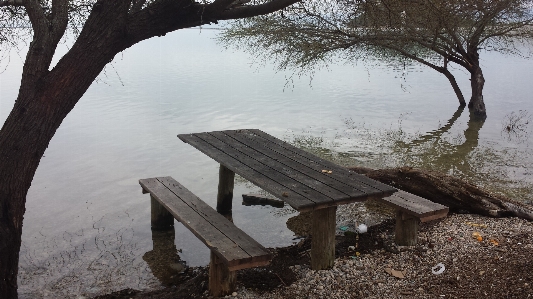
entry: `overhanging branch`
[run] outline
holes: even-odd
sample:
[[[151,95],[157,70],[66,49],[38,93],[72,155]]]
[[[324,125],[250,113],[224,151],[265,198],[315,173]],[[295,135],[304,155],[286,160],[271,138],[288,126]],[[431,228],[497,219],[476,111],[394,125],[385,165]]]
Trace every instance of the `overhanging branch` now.
[[[274,0],[263,4],[255,5],[248,5],[240,6],[227,10],[215,12],[214,11],[212,16],[214,19],[221,20],[237,19],[257,16],[266,14],[271,13],[289,6],[293,4],[302,1],[300,0]],[[220,0],[221,2],[227,0]]]
[[[22,6],[24,5],[24,1],[22,0],[3,0],[5,1],[0,1],[0,7],[11,6]]]

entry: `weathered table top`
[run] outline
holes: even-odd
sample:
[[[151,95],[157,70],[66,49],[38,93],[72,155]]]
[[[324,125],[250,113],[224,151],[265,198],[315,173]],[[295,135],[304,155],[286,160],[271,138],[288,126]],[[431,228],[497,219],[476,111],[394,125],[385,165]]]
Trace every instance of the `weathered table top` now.
[[[229,169],[258,186],[264,190],[281,199],[300,212],[324,208],[374,198],[382,198],[396,192],[394,188],[356,173],[297,148],[264,132],[254,129],[245,129],[177,135],[181,140],[193,146]]]

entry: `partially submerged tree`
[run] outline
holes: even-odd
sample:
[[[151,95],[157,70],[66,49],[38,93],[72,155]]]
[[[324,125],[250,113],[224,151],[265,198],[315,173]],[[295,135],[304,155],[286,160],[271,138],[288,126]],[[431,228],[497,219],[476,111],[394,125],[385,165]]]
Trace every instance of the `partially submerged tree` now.
[[[2,176],[0,183],[0,298],[5,299],[17,298],[17,277],[23,218],[27,193],[41,158],[59,126],[107,64],[120,52],[143,40],[177,30],[212,23],[222,20],[243,18],[267,14],[291,5],[299,0],[254,1],[252,5],[249,1],[219,0],[206,1],[179,0],[2,0],[0,4],[0,42],[13,45],[20,41],[31,41],[25,60],[19,93],[13,108],[0,131],[0,172]],[[52,67],[51,63],[57,46],[69,28],[74,31],[76,39],[69,51]]]
[[[332,0],[303,2],[275,14],[235,22],[221,37],[223,43],[234,46],[236,42],[255,54],[262,50],[266,57],[276,59],[280,68],[294,67],[304,69],[311,68],[317,63],[339,58],[351,61],[373,59],[392,61],[407,59],[423,64],[445,75],[451,84],[461,106],[466,106],[466,101],[449,67],[451,62],[470,73],[471,96],[467,107],[480,118],[486,118],[486,111],[482,93],[485,81],[480,64],[480,51],[485,50],[521,55],[520,46],[531,45],[533,22],[533,0]]]

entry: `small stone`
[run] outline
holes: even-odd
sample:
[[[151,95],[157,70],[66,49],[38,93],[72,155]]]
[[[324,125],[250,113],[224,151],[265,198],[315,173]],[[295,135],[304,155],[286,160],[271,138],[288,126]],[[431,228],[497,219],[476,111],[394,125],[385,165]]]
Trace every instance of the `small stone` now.
[[[323,290],[325,288],[321,285],[320,285],[316,288],[319,290]]]
[[[233,292],[232,295],[234,297],[236,297],[237,296],[237,292]]]

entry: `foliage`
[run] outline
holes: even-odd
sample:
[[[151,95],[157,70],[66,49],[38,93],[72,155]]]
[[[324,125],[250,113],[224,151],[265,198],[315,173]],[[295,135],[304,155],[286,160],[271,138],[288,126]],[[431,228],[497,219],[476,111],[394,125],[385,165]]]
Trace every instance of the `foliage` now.
[[[452,62],[472,74],[472,101],[480,101],[484,110],[481,91],[484,81],[479,63],[479,50],[496,51],[513,55],[522,55],[532,49],[533,31],[533,1],[529,0],[368,0],[304,1],[269,16],[262,16],[251,19],[234,21],[220,38],[221,43],[264,55],[265,59],[276,60],[280,69],[293,68],[305,71],[319,65],[327,64],[339,59],[346,61],[380,61],[389,64],[404,64],[406,59],[423,64],[445,75],[450,82],[462,106],[467,104],[448,66]]]

